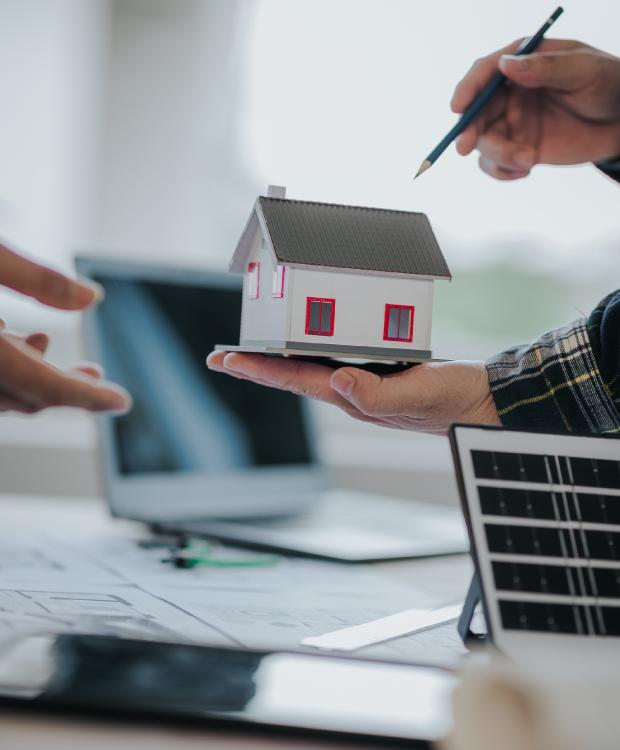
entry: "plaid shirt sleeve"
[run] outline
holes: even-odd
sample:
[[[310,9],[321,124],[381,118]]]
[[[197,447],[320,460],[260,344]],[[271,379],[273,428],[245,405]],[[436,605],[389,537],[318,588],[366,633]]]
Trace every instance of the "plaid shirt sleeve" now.
[[[545,334],[529,345],[513,347],[489,359],[486,364],[491,390],[502,425],[536,430],[603,433],[620,432],[620,289],[604,299],[588,317]]]

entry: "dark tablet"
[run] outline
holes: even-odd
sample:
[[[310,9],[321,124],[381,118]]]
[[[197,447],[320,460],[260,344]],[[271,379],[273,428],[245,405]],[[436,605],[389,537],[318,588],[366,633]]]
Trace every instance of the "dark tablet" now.
[[[118,639],[102,636],[60,635],[42,650],[40,641],[30,654],[41,652],[41,674],[18,675],[19,688],[0,685],[1,701],[27,703],[33,707],[101,712],[136,716],[190,720],[256,730],[260,728],[299,733],[326,733],[333,735],[388,739],[422,747],[447,735],[451,724],[450,700],[457,679],[448,671],[434,668],[300,653],[262,652]],[[0,655],[0,664],[10,662],[10,650]],[[6,680],[6,668],[0,671]]]

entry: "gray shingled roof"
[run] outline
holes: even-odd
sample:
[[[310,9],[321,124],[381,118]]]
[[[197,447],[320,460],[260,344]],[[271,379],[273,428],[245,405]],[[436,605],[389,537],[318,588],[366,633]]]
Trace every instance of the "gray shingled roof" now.
[[[283,263],[313,265],[450,278],[450,272],[425,214],[410,212],[272,198],[260,196],[258,200],[268,229],[276,256]]]

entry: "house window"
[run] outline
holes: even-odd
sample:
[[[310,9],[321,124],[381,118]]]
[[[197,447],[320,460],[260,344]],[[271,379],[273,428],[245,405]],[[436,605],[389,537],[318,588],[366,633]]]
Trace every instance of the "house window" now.
[[[249,262],[247,269],[247,274],[248,278],[247,287],[247,296],[251,299],[258,299],[259,295],[259,282],[260,264],[257,262]]]
[[[285,266],[281,264],[277,264],[274,271],[273,280],[272,297],[277,298],[283,298],[284,292]]]
[[[384,332],[384,340],[392,341],[411,342],[413,339],[413,323],[415,307],[401,305],[385,304]]]
[[[335,299],[329,298],[307,297],[305,334],[332,336],[334,332],[335,306]]]

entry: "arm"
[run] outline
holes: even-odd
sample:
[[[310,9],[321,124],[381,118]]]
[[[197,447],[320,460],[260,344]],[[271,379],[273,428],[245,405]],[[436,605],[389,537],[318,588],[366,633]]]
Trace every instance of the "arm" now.
[[[620,431],[620,290],[603,300],[589,317],[543,335],[530,345],[510,348],[487,361],[486,366],[492,395],[502,424],[508,426],[565,431],[602,433]]]

